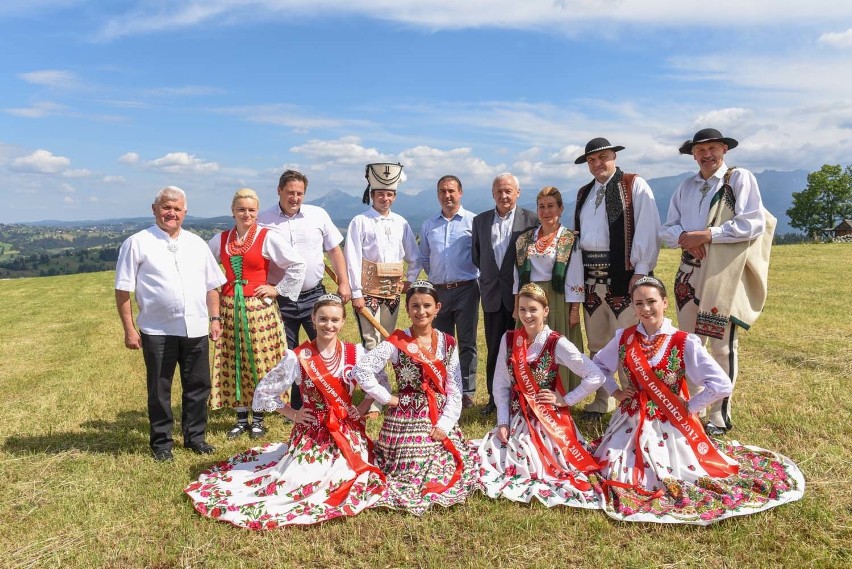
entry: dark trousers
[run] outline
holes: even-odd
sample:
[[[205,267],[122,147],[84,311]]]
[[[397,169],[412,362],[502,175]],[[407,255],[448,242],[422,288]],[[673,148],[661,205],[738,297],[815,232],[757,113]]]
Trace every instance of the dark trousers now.
[[[181,415],[181,427],[184,445],[204,443],[207,420],[207,405],[211,387],[207,336],[192,338],[176,336],[150,335],[141,333],[143,354],[147,373],[148,411],[150,426],[150,446],[153,451],[170,450],[173,446],[173,416],[171,406],[171,390],[175,368],[179,367],[182,392]]]
[[[476,337],[477,333],[479,310],[479,287],[477,282],[451,289],[437,289],[438,297],[441,304],[441,308],[433,323],[434,327],[456,337],[459,351],[459,361],[462,380],[462,387],[465,394],[472,395],[476,388],[477,350]]]
[[[325,293],[324,285],[320,284],[313,288],[303,291],[295,302],[284,296],[278,296],[277,301],[284,325],[288,349],[294,350],[299,344],[299,335],[300,327],[304,329],[309,340],[314,340],[317,334],[311,318],[314,302]],[[291,389],[290,403],[292,408],[299,410],[302,406],[302,399],[298,388],[295,384]]]
[[[493,384],[500,344],[503,336],[506,332],[515,328],[515,321],[512,316],[512,311],[501,308],[498,312],[483,312],[486,344],[487,348],[486,379],[489,398],[489,403],[494,404],[493,393]]]

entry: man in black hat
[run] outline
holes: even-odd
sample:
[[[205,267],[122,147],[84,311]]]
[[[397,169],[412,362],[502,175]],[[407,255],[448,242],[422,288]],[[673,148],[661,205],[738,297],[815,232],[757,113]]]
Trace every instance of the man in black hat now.
[[[644,179],[635,174],[625,173],[616,166],[616,153],[625,147],[613,145],[605,138],[594,138],[587,143],[584,154],[575,160],[575,164],[586,163],[594,179],[579,189],[575,209],[575,229],[579,232],[578,245],[582,254],[584,269],[584,323],[591,358],[614,337],[616,329],[628,327],[637,323],[635,313],[630,307],[630,289],[635,281],[654,271],[659,253],[659,216],[652,190]],[[602,388],[597,391],[594,401],[587,406],[581,418],[585,420],[599,420],[603,414],[614,410],[615,400]]]
[[[738,326],[747,329],[757,318],[765,302],[770,247],[775,220],[763,207],[757,181],[751,172],[742,168],[729,168],[725,162],[725,154],[738,145],[737,140],[723,136],[717,129],[707,128],[699,131],[679,148],[681,154],[692,155],[699,167],[699,173],[684,180],[673,195],[667,218],[659,233],[666,246],[682,248],[682,257],[674,288],[680,329],[708,337],[710,354],[735,383],[738,370]],[[711,436],[720,436],[732,427],[730,397],[711,405],[705,428]]]

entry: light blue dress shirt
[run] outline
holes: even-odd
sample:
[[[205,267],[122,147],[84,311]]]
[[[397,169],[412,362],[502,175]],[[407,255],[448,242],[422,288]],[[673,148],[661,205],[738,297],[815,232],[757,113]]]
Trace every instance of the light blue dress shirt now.
[[[472,225],[475,214],[460,207],[457,213],[449,220],[444,217],[442,213],[426,219],[421,228],[421,237],[419,246],[421,263],[430,281],[434,284],[445,284],[476,279],[479,277],[479,271],[472,261]]]

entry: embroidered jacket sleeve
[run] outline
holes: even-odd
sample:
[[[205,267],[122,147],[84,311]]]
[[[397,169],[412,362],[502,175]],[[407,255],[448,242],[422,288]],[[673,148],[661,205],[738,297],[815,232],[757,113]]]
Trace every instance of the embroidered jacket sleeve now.
[[[652,190],[644,179],[638,176],[634,179],[632,192],[635,228],[631,251],[630,260],[636,273],[646,275],[656,267],[660,246],[660,218]]]
[[[594,362],[582,353],[566,337],[561,337],[558,341],[555,348],[555,358],[558,363],[565,366],[582,378],[581,383],[564,397],[566,403],[571,406],[575,405],[599,388],[605,381],[604,375]]]
[[[362,260],[363,256],[362,251],[363,215],[356,215],[350,222],[347,232],[344,249],[344,256],[346,263],[352,298],[363,298],[361,278],[362,268]]]
[[[352,371],[352,375],[365,393],[379,403],[385,405],[389,402],[391,397],[390,388],[384,371],[387,363],[396,363],[398,356],[398,349],[388,341],[383,341],[371,351],[365,354]],[[385,375],[383,385],[381,377]]]
[[[283,359],[264,376],[255,388],[252,404],[252,410],[259,412],[273,412],[285,406],[281,396],[295,384],[300,383],[301,370],[296,353],[288,349]]]
[[[702,391],[690,399],[688,403],[688,412],[694,413],[731,394],[733,388],[730,379],[714,359],[708,353],[699,337],[689,333],[684,350],[684,359],[686,376],[695,385],[705,387]]]
[[[446,433],[450,433],[452,429],[456,424],[461,414],[462,406],[462,384],[458,353],[458,348],[457,346],[452,349],[447,367],[447,376],[445,382],[446,399],[442,414],[438,421],[436,426]],[[442,333],[443,349],[447,350],[446,336]]]
[[[495,367],[492,390],[495,404],[497,411],[497,425],[508,425],[510,418],[510,406],[512,387],[512,380],[508,368],[506,342],[506,333],[501,338]]]
[[[385,367],[382,370],[375,374],[379,385],[386,389],[387,391],[391,390]],[[356,365],[365,359],[365,357],[368,352],[363,346],[362,344],[355,344],[356,354]],[[354,375],[354,367],[349,370],[344,379],[348,385],[352,388],[358,383]]]
[[[720,226],[710,228],[712,243],[728,243],[752,240],[762,234],[765,229],[766,220],[762,210],[762,203],[759,188],[755,176],[749,171],[738,167],[732,173],[730,182],[735,198],[734,217]]]
[[[274,284],[278,294],[288,298],[293,302],[297,301],[303,285],[306,271],[306,263],[304,257],[293,247],[287,241],[282,235],[270,229],[266,234],[263,244],[262,256],[284,270],[284,274],[279,282]]]
[[[615,378],[619,364],[619,344],[623,333],[623,329],[618,329],[610,342],[593,357],[593,362],[605,377],[603,386],[611,396],[620,387]]]

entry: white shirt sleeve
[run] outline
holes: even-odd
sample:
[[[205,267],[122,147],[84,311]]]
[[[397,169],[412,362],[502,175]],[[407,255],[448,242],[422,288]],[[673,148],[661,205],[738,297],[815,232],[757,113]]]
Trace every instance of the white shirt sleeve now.
[[[582,260],[582,254],[579,249],[575,249],[571,255],[566,272],[566,276],[564,288],[565,303],[580,303],[584,302],[584,270]]]
[[[620,388],[615,378],[619,364],[619,345],[623,333],[623,329],[618,329],[610,342],[594,356],[593,362],[605,377],[603,386],[610,395]]]
[[[635,273],[646,275],[656,267],[660,246],[660,217],[651,188],[643,178],[637,176],[634,180],[632,193],[635,229],[630,258],[631,263],[634,268]]]
[[[687,378],[695,385],[699,385],[705,388],[688,402],[688,409],[689,413],[695,413],[713,403],[730,395],[733,389],[731,380],[718,364],[710,355],[704,347],[699,337],[689,333],[684,350],[685,370]]]
[[[391,342],[383,341],[361,359],[352,371],[353,376],[363,391],[380,404],[385,405],[390,401],[391,397],[389,386],[383,386],[381,377],[388,362],[395,362],[398,356],[397,348]],[[383,383],[387,384],[386,376]]]
[[[408,262],[407,279],[410,282],[416,281],[423,266],[420,250],[417,241],[416,236],[408,223],[405,221],[403,236],[403,247],[406,261]]]
[[[281,361],[264,376],[255,388],[252,404],[252,410],[259,412],[273,412],[286,406],[280,397],[294,385],[301,376],[301,368],[296,353],[288,349]]]
[[[662,242],[668,247],[675,248],[679,247],[678,240],[684,229],[681,223],[681,200],[682,193],[688,182],[689,181],[683,181],[671,198],[665,223],[661,227],[659,235]]]
[[[748,170],[737,168],[731,173],[730,184],[735,195],[734,217],[718,227],[710,227],[712,243],[731,243],[751,240],[762,234],[765,229],[766,220],[762,210],[762,203],[758,185],[755,176]]]
[[[208,246],[210,250],[214,257],[217,261],[221,259],[221,233],[220,233],[213,236],[208,242]]]
[[[363,298],[361,278],[362,268],[361,236],[361,222],[362,216],[359,215],[353,218],[348,226],[347,235],[343,252],[347,268],[352,298]]]
[[[452,351],[449,362],[447,366],[447,376],[445,380],[445,384],[446,398],[444,407],[441,415],[437,422],[436,426],[446,433],[450,433],[460,417],[462,408],[462,382],[458,356],[458,346],[455,346]],[[445,351],[447,349],[446,336],[443,338]]]
[[[568,339],[563,336],[557,342],[555,349],[555,358],[558,363],[566,367],[582,378],[581,383],[564,397],[566,403],[571,406],[575,405],[594,392],[603,384],[605,379],[602,372],[595,363],[577,349]]]
[[[508,425],[510,420],[510,407],[512,387],[512,380],[508,368],[506,342],[506,334],[504,334],[501,339],[498,352],[494,375],[492,391],[497,412],[497,425]]]
[[[276,265],[285,270],[280,282],[274,284],[279,294],[288,298],[293,302],[297,301],[303,285],[306,271],[306,263],[304,257],[295,249],[287,241],[281,234],[270,230],[266,234],[263,244],[262,255]]]

